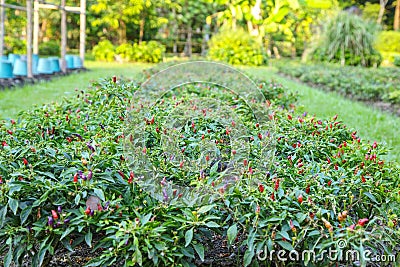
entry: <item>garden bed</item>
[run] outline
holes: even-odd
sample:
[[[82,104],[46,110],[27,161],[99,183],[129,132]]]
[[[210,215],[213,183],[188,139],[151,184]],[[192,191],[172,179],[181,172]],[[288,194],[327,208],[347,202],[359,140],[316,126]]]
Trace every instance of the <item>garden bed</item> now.
[[[8,267],[12,261],[23,262],[30,253],[32,266],[40,266],[47,258],[60,265],[67,250],[76,254],[76,261],[84,259],[88,266],[136,266],[169,266],[176,264],[191,266],[212,264],[216,266],[244,266],[269,263],[256,257],[260,250],[300,251],[312,248],[319,255],[328,248],[337,249],[339,241],[344,240],[347,248],[359,251],[371,249],[376,253],[395,253],[400,234],[398,219],[400,215],[399,180],[400,170],[392,163],[379,159],[387,151],[383,145],[359,139],[355,130],[347,129],[337,116],[324,120],[304,114],[298,117],[294,115],[295,97],[279,84],[260,81],[256,83],[266,101],[251,101],[255,108],[264,108],[267,121],[263,124],[256,121],[248,103],[228,90],[214,85],[197,83],[179,87],[165,95],[149,110],[142,109],[149,99],[136,99],[140,86],[134,81],[119,81],[115,79],[106,79],[59,103],[50,104],[22,113],[20,118],[4,122],[0,129],[0,239],[7,242],[0,245],[0,251]],[[189,205],[179,191],[168,191],[171,184],[192,188],[199,197],[210,196],[212,200]],[[225,110],[201,109],[204,97],[225,103],[237,118],[223,116]],[[180,120],[185,113],[200,113],[182,124],[173,142],[167,142],[168,132],[175,132],[169,123]],[[155,190],[147,190],[143,177],[149,169],[156,170],[160,180],[151,184]],[[262,146],[264,140],[269,140],[274,146],[269,158],[265,156]],[[235,171],[228,178],[223,175],[232,167],[230,159],[240,154]],[[131,152],[138,160],[133,165],[125,144],[135,144]],[[241,155],[235,145],[245,144],[251,153]],[[213,153],[204,154],[201,148],[208,144],[213,144]],[[150,160],[152,168],[141,166],[141,155]],[[334,263],[325,257],[317,266],[327,266]],[[89,195],[98,198],[97,205],[88,204]],[[140,122],[129,124],[130,116],[137,116]],[[189,164],[194,158],[199,159],[200,164]],[[153,193],[163,188],[161,197]],[[236,129],[246,130],[236,136]],[[232,142],[235,135],[241,142]],[[88,251],[87,246],[92,246],[94,253]],[[275,255],[271,262],[279,263]],[[219,118],[208,114],[221,114]]]
[[[287,77],[294,79],[299,82],[305,83],[312,87],[334,92],[354,100],[363,102],[373,106],[381,110],[389,112],[400,117],[400,72],[399,68],[389,68],[369,69],[358,67],[340,67],[329,64],[318,64],[312,65],[287,62],[284,64],[278,64],[279,73]]]

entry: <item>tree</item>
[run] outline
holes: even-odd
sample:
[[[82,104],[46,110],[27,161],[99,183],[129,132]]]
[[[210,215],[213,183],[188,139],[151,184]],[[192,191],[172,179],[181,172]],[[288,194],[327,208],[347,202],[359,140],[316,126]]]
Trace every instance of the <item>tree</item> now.
[[[397,0],[395,12],[394,18],[394,22],[393,27],[395,31],[399,30],[400,28],[400,0]]]

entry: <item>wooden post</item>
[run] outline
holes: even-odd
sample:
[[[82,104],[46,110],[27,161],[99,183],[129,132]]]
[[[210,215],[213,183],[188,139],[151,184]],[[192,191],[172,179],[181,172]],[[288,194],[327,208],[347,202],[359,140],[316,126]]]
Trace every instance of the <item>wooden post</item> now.
[[[3,5],[5,2],[5,0],[0,0],[1,5],[0,8],[0,56],[3,56],[4,50],[4,39],[5,33],[4,34],[5,27],[4,29],[5,17],[5,9]]]
[[[81,0],[80,3],[80,57],[82,62],[82,66],[84,64],[85,54],[85,48],[86,30],[86,0]]]
[[[27,16],[27,32],[26,36],[27,60],[27,75],[28,79],[33,77],[32,68],[32,18],[33,12],[32,1],[30,0],[26,0]]]
[[[33,16],[34,20],[33,27],[33,53],[35,54],[39,54],[38,41],[39,43],[39,2],[38,0],[34,0],[34,12]]]
[[[66,0],[61,0],[61,46],[61,69],[63,73],[66,73],[67,68],[66,63],[65,57],[66,53],[67,43],[67,19],[66,12],[65,8]]]

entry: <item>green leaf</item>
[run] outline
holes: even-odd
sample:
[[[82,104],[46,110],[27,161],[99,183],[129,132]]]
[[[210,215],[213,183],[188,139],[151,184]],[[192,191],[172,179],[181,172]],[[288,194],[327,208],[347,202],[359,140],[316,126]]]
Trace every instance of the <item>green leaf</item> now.
[[[13,212],[15,216],[19,205],[19,202],[17,200],[10,198],[8,202],[8,204],[11,210],[13,211]]]
[[[138,248],[137,248],[134,253],[133,258],[134,259],[133,262],[139,264],[139,266],[142,266],[142,254]]]
[[[230,226],[227,231],[228,244],[229,243],[231,245],[235,239],[237,235],[238,231],[237,226],[237,224],[233,224],[235,225]]]
[[[21,223],[21,225],[24,224],[24,223],[27,219],[31,213],[32,209],[32,206],[29,206],[25,207],[22,211],[20,215]]]
[[[95,188],[94,190],[94,194],[98,197],[103,201],[105,201],[105,198],[104,193],[102,189]]]
[[[220,227],[219,224],[215,223],[217,222],[209,221],[211,222],[206,223],[206,226],[210,228],[215,228]]]
[[[254,256],[254,251],[252,250],[247,250],[245,253],[243,260],[243,263],[245,267],[250,265]]]
[[[88,232],[85,236],[85,240],[86,244],[90,247],[92,247],[91,243],[92,241],[92,234],[90,230],[90,228]]]
[[[207,212],[211,210],[211,209],[215,207],[215,205],[208,205],[201,207],[197,212],[198,214],[202,214]]]
[[[372,201],[377,204],[379,204],[379,203],[375,197],[369,192],[364,192],[365,197],[366,196]]]
[[[276,241],[281,247],[288,251],[291,251],[295,249],[293,247],[289,242],[285,241]]]
[[[204,260],[204,248],[202,244],[193,244],[193,246],[195,250],[203,263]]]
[[[73,227],[69,227],[71,228],[67,228],[64,232],[60,238],[60,240],[62,240],[72,232],[76,229]]]
[[[193,228],[189,229],[187,232],[186,230],[185,237],[185,247],[186,247],[191,243],[193,236]]]
[[[78,193],[75,198],[75,205],[79,205],[81,199],[81,195]]]
[[[152,215],[152,213],[150,213],[145,216],[141,218],[141,224],[142,226],[146,224],[150,219]]]
[[[13,253],[12,248],[13,247],[9,246],[9,250],[4,258],[4,267],[7,267],[11,266],[12,256]]]

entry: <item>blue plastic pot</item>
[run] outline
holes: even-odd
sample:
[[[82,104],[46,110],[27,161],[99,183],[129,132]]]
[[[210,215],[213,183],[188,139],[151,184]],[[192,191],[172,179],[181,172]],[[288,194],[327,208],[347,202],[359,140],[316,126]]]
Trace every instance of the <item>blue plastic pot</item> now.
[[[83,67],[81,58],[78,56],[73,56],[73,62],[74,68],[81,68]]]
[[[39,57],[37,54],[33,54],[32,57],[32,71],[33,75],[35,75],[39,74],[38,70],[37,69],[38,65]]]
[[[16,54],[10,54],[8,55],[8,59],[14,66],[15,60],[20,58],[20,55]]]
[[[66,55],[65,57],[67,68],[67,69],[71,69],[75,68],[74,65],[74,59],[73,57],[75,56],[71,55]]]
[[[46,58],[39,58],[38,63],[37,70],[39,74],[52,74],[53,72],[52,65],[50,60]]]
[[[23,60],[27,60],[27,56],[25,55],[20,55],[20,59]]]
[[[4,55],[0,57],[0,60],[3,61],[8,61],[8,56]]]
[[[27,62],[26,60],[16,59],[14,63],[13,72],[14,75],[19,76],[27,76]]]
[[[2,60],[0,62],[0,78],[13,78],[13,69],[12,65],[10,61]]]
[[[52,57],[47,59],[50,61],[50,64],[53,72],[59,72],[61,71],[60,67],[60,63],[58,58],[56,57]]]

